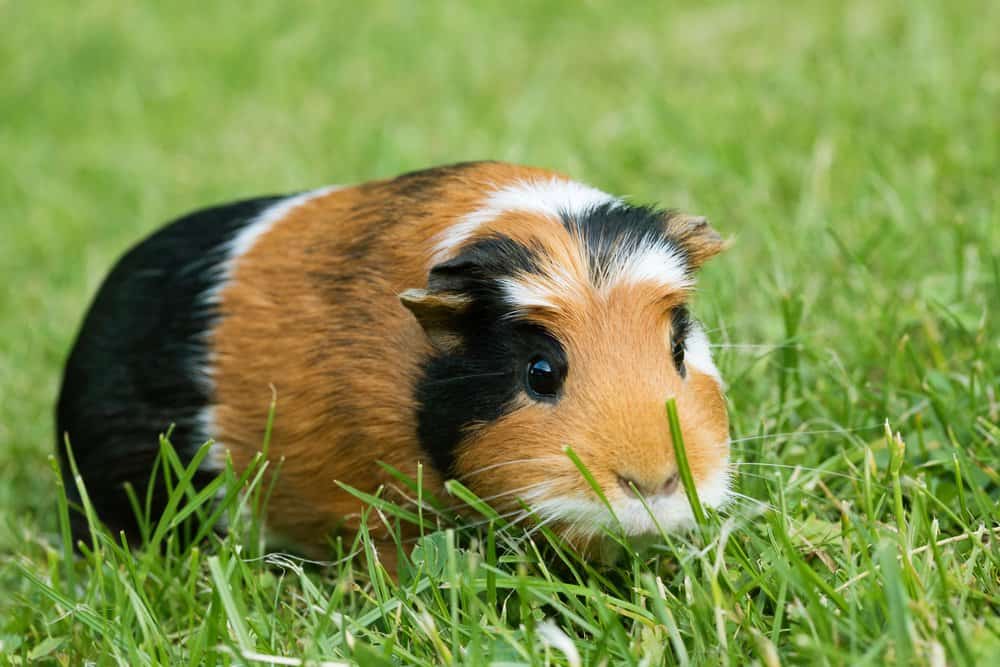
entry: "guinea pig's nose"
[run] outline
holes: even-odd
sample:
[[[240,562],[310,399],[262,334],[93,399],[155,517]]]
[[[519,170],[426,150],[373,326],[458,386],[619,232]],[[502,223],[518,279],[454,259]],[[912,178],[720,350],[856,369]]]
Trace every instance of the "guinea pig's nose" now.
[[[679,482],[678,472],[674,471],[667,476],[663,481],[651,484],[645,484],[630,476],[619,474],[617,476],[618,482],[627,495],[635,497],[636,494],[633,488],[638,490],[645,497],[651,497],[659,495],[671,495],[676,489]]]

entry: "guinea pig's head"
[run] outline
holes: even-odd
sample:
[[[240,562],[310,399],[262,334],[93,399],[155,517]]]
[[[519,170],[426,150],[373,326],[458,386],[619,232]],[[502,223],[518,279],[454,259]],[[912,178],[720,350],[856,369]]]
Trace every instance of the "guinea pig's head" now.
[[[400,298],[419,320],[432,345],[416,385],[418,437],[436,467],[500,508],[526,503],[538,517],[572,541],[583,543],[619,524],[632,536],[690,525],[694,517],[680,479],[665,403],[674,397],[692,477],[703,505],[718,508],[728,496],[728,421],[721,378],[712,361],[706,334],[688,310],[694,274],[701,264],[722,249],[724,243],[704,219],[627,204],[610,198],[580,206],[531,206],[501,210],[443,236],[426,288],[407,290]],[[614,512],[614,518],[565,451],[570,446],[601,487]]]

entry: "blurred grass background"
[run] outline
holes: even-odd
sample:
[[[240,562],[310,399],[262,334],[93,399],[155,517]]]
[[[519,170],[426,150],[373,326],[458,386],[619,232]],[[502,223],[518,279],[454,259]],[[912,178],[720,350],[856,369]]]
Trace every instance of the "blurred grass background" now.
[[[368,180],[440,163],[487,157],[553,168],[614,193],[707,215],[735,245],[703,272],[697,309],[722,343],[772,346],[797,336],[796,389],[787,389],[790,357],[750,348],[720,348],[722,367],[730,381],[735,433],[771,432],[816,419],[856,428],[889,418],[905,427],[921,414],[942,440],[949,426],[960,440],[972,433],[977,419],[997,422],[996,393],[963,393],[970,379],[995,389],[1000,379],[996,316],[1000,300],[1000,186],[1000,2],[961,2],[455,3],[218,3],[0,2],[0,440],[0,553],[15,553],[54,534],[52,478],[45,460],[53,447],[51,415],[62,362],[89,300],[112,262],[133,242],[174,216],[204,205],[247,196]],[[753,455],[786,462],[787,450],[759,448]],[[936,401],[947,413],[930,424]]]

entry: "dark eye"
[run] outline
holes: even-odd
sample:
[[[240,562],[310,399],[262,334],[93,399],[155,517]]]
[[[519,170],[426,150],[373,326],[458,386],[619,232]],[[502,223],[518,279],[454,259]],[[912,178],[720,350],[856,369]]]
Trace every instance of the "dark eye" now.
[[[526,376],[526,383],[529,393],[539,398],[551,398],[555,396],[561,386],[563,379],[560,373],[548,359],[542,356],[536,356],[528,364]]]
[[[675,367],[682,378],[686,376],[686,369],[684,364],[685,354],[685,348],[683,339],[678,338],[673,342],[672,349],[672,356]]]

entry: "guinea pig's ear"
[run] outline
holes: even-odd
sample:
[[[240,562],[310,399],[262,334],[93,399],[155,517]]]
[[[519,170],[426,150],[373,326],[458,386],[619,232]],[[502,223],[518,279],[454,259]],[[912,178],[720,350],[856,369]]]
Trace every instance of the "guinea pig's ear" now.
[[[447,351],[455,350],[461,343],[461,339],[455,332],[454,323],[470,304],[470,299],[463,294],[452,292],[434,292],[424,289],[408,289],[399,295],[401,303],[414,314],[433,344],[440,349]]]
[[[462,345],[462,338],[458,331],[460,319],[473,302],[473,294],[489,281],[486,268],[481,259],[473,255],[464,254],[438,264],[430,270],[427,289],[409,289],[399,295],[402,304],[412,312],[424,329],[432,343],[441,350],[453,351]]]
[[[722,238],[711,226],[705,217],[675,213],[668,215],[665,225],[666,234],[682,246],[687,254],[692,270],[697,270],[707,261],[725,249],[729,245]]]

